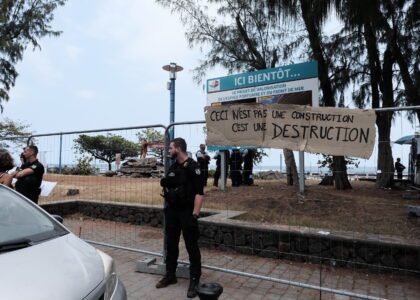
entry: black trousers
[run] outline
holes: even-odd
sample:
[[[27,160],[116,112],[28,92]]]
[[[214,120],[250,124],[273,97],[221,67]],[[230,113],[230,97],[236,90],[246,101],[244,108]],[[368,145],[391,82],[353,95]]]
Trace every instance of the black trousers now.
[[[243,182],[245,185],[249,185],[253,184],[253,180],[252,180],[251,176],[253,173],[253,166],[251,165],[246,165],[245,163],[243,171]]]
[[[217,165],[216,170],[214,174],[214,178],[213,185],[217,187],[218,187],[218,183],[221,176],[221,169],[219,165],[218,167]],[[225,179],[227,179],[227,177],[228,171],[226,166],[225,173]]]
[[[203,186],[207,186],[208,176],[209,176],[208,171],[208,164],[205,168],[201,168],[203,182]]]
[[[221,176],[221,168],[220,164],[216,164],[216,169],[214,174],[214,178],[213,185],[217,187],[218,187],[218,183]],[[225,184],[228,177],[228,171],[229,167],[228,164],[225,164]]]
[[[232,166],[231,167],[231,174],[232,186],[240,186],[242,183],[242,176],[241,171],[242,171],[240,167]]]
[[[38,202],[39,196],[41,191],[40,188],[17,188],[16,190],[24,196],[26,197],[35,203],[38,204]]]
[[[192,211],[189,209],[176,210],[170,207],[165,209],[165,217],[166,239],[167,246],[166,267],[166,272],[170,274],[175,274],[177,266],[177,262],[179,255],[179,243],[181,231],[183,235],[184,240],[189,257],[190,265],[190,278],[200,279],[201,273],[201,254],[198,245],[199,231],[198,226],[198,222],[192,215]]]

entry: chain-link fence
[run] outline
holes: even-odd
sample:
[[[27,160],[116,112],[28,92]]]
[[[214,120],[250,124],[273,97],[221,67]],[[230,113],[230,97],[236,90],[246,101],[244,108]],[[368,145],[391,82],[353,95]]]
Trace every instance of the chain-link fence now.
[[[405,112],[377,111],[382,123],[376,135],[377,141],[370,159],[347,158],[347,177],[352,189],[338,190],[334,188],[333,172],[330,157],[319,154],[304,153],[305,193],[300,193],[296,179],[293,186],[287,185],[286,163],[282,160],[284,152],[272,149],[254,149],[263,160],[252,168],[252,181],[248,181],[250,173],[246,160],[250,149],[243,147],[238,150],[234,147],[225,152],[227,160],[227,187],[225,192],[214,186],[214,173],[218,171],[217,152],[210,151],[209,177],[206,188],[205,209],[216,214],[213,219],[218,221],[218,226],[203,226],[202,241],[206,248],[215,249],[215,257],[205,256],[204,263],[222,268],[250,274],[286,280],[288,284],[299,286],[296,282],[308,284],[307,290],[320,286],[326,289],[334,289],[333,293],[339,294],[345,290],[359,295],[344,292],[343,295],[358,297],[409,298],[420,291],[412,288],[418,283],[417,277],[420,273],[420,222],[407,208],[420,203],[412,174],[416,172],[416,154],[412,153],[412,139],[416,134],[416,120],[410,123]],[[175,125],[175,135],[185,138],[194,159],[200,145],[205,139],[205,124],[184,124]],[[256,266],[236,260],[238,253],[280,259],[259,262]],[[401,163],[407,167],[399,179],[395,165],[396,158],[401,158]],[[407,294],[403,292],[398,295],[393,288],[397,282],[406,284]],[[408,142],[401,144],[393,142],[405,136],[411,136]],[[283,258],[292,261],[293,267],[285,268]],[[236,254],[220,257],[219,249]],[[301,295],[296,298],[309,299],[316,297],[309,291],[307,297]],[[385,136],[386,130],[390,130],[390,139],[380,140]],[[298,151],[293,154],[299,169]]]
[[[159,125],[131,127],[36,135],[32,136],[28,139],[28,144],[35,143],[39,148],[38,159],[43,163],[46,170],[45,180],[58,183],[47,197],[41,198],[41,203],[63,200],[85,200],[123,202],[128,203],[139,203],[151,205],[161,204],[159,185],[157,178],[160,178],[164,171],[163,167],[164,135],[165,126]],[[150,159],[143,163],[138,163],[145,150]]]
[[[162,125],[141,126],[33,135],[27,139],[27,144],[35,144],[39,148],[38,158],[44,166],[46,171],[42,189],[46,191],[41,195],[39,204],[50,211],[62,214],[66,217],[66,225],[70,226],[75,233],[86,239],[147,249],[142,243],[143,238],[139,233],[138,227],[129,227],[129,223],[137,224],[150,223],[156,226],[161,226],[163,222],[162,217],[154,213],[154,209],[162,209],[161,187],[159,181],[164,173],[164,135],[166,127]],[[18,158],[19,152],[15,152],[14,156]]]
[[[408,213],[408,206],[420,206],[415,180],[417,150],[412,147],[412,138],[401,144],[392,143],[404,136],[416,136],[416,117],[409,123],[405,112],[386,117],[391,139],[377,142],[370,159],[348,159],[348,176],[352,190],[337,190],[326,180],[324,185],[319,184],[331,173],[328,156],[305,153],[305,194],[298,193],[297,182],[288,186],[283,150],[270,149],[246,149],[225,151],[227,183],[225,190],[221,190],[221,178],[215,183],[215,174],[221,177],[220,149],[205,149],[210,158],[203,214],[200,224],[203,265],[209,269],[221,271],[220,280],[226,279],[224,273],[231,273],[239,293],[264,285],[275,296],[282,294],[279,283],[293,287],[287,293],[298,299],[333,298],[340,294],[349,297],[371,299],[413,299],[420,294],[419,284],[420,264],[420,221]],[[168,145],[166,127],[161,125],[36,135],[30,138],[27,143],[35,142],[39,149],[39,158],[48,170],[43,179],[56,185],[49,195],[41,197],[40,204],[53,211],[58,211],[66,215],[66,225],[85,239],[153,253],[162,253],[163,243],[163,202],[159,180],[164,171],[165,149]],[[175,137],[182,137],[186,140],[191,157],[195,159],[200,155],[200,144],[205,144],[206,132],[204,121],[174,124]],[[401,180],[393,168],[397,156],[406,167]],[[391,184],[379,187],[375,181],[378,174],[389,176]],[[390,163],[378,164],[378,160],[390,157],[378,152],[390,149],[393,159]],[[180,260],[189,261],[185,250],[182,246]],[[249,153],[260,162],[249,165]],[[21,149],[17,148],[13,153],[17,160]],[[297,151],[294,159],[299,163]]]

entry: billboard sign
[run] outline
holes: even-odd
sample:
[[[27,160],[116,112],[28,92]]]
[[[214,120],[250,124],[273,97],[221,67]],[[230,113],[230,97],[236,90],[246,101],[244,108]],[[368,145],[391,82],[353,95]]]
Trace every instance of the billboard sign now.
[[[242,102],[247,99],[255,99],[255,102],[268,102],[273,103],[275,98],[275,103],[294,104],[298,104],[318,106],[318,72],[316,60],[310,62],[302,63],[275,68],[210,79],[207,80],[207,105],[230,104]]]

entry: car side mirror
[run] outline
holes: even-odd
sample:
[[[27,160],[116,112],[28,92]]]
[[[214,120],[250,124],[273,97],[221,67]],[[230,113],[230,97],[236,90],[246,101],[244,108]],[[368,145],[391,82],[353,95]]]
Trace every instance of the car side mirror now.
[[[63,220],[64,221],[62,217],[60,215],[52,214],[51,216],[59,222],[63,224]]]

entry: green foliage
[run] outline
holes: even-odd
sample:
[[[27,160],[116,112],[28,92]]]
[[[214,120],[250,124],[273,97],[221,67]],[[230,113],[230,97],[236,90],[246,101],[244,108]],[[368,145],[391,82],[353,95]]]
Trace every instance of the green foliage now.
[[[20,148],[25,146],[28,138],[32,133],[28,129],[29,125],[22,123],[10,120],[11,119],[5,119],[0,122],[0,148],[10,148],[11,146],[16,148]]]
[[[95,175],[96,171],[94,167],[92,167],[91,163],[93,159],[92,157],[82,157],[77,160],[77,165],[74,167],[64,167],[62,171],[62,174],[67,175],[84,175],[86,176],[91,175]]]
[[[216,170],[212,169],[209,169],[208,172],[208,174],[210,178],[214,178],[214,175]]]
[[[230,73],[237,72],[261,70],[291,63],[295,60],[307,59],[308,51],[301,50],[307,47],[308,42],[305,34],[301,29],[301,22],[293,22],[281,27],[270,21],[273,17],[271,13],[267,8],[264,1],[234,0],[156,0],[156,2],[178,14],[186,29],[186,37],[190,47],[199,47],[205,54],[199,65],[194,70],[194,80],[200,84],[209,70],[217,66],[222,67]],[[254,163],[259,163],[266,154],[263,150],[258,150]],[[209,2],[212,7],[208,7]]]
[[[329,155],[322,154],[323,158],[322,160],[318,160],[317,165],[318,163],[319,167],[323,168],[327,167],[332,173],[333,169],[333,156]],[[352,166],[353,166],[356,168],[358,168],[360,161],[357,159],[349,157],[344,157],[345,161],[347,167]]]
[[[116,156],[117,152],[121,154],[121,160],[130,157],[139,156],[139,145],[133,142],[129,141],[122,137],[117,135],[108,134],[107,136],[102,135],[94,136],[81,135],[76,139],[74,140],[75,144],[75,148],[81,153],[87,153],[93,156],[95,158],[107,162],[110,170],[111,170],[111,163],[115,161]]]
[[[267,153],[263,150],[265,149],[260,148],[256,151],[253,162],[255,166],[262,162],[263,157],[268,157]]]
[[[45,36],[58,36],[60,32],[52,30],[50,24],[54,17],[53,13],[56,8],[64,4],[66,0],[2,0],[0,3],[0,110],[3,110],[1,103],[9,99],[9,91],[14,85],[18,73],[15,66],[22,59],[25,49],[29,46],[36,48],[40,48],[38,40]]]
[[[143,130],[136,134],[140,144],[143,148],[144,143],[155,143],[164,144],[165,140],[164,139],[164,134],[161,132],[153,128],[148,128]],[[150,154],[155,157],[156,157],[161,161],[163,162],[164,152],[164,148],[149,146],[148,147],[148,154]]]
[[[138,134],[137,132],[137,136],[140,142],[141,142],[145,139],[150,142],[164,142],[164,134],[161,132],[153,128],[142,129]]]
[[[259,70],[274,67],[281,61],[281,65],[289,62],[304,41],[303,36],[299,31],[295,31],[293,24],[286,28],[281,28],[270,23],[270,12],[262,5],[263,1],[233,0],[214,0],[208,1],[200,0],[157,0],[158,3],[179,15],[186,28],[186,36],[190,47],[198,47],[205,50],[205,58],[200,61],[200,65],[194,69],[194,81],[201,83],[207,72],[216,66],[221,66],[231,73],[235,72]],[[212,10],[207,6],[209,1],[212,5]]]
[[[91,163],[93,159],[92,157],[82,157],[78,159],[78,162],[75,168],[74,173],[76,175],[91,175],[95,174],[95,168],[91,166]]]

